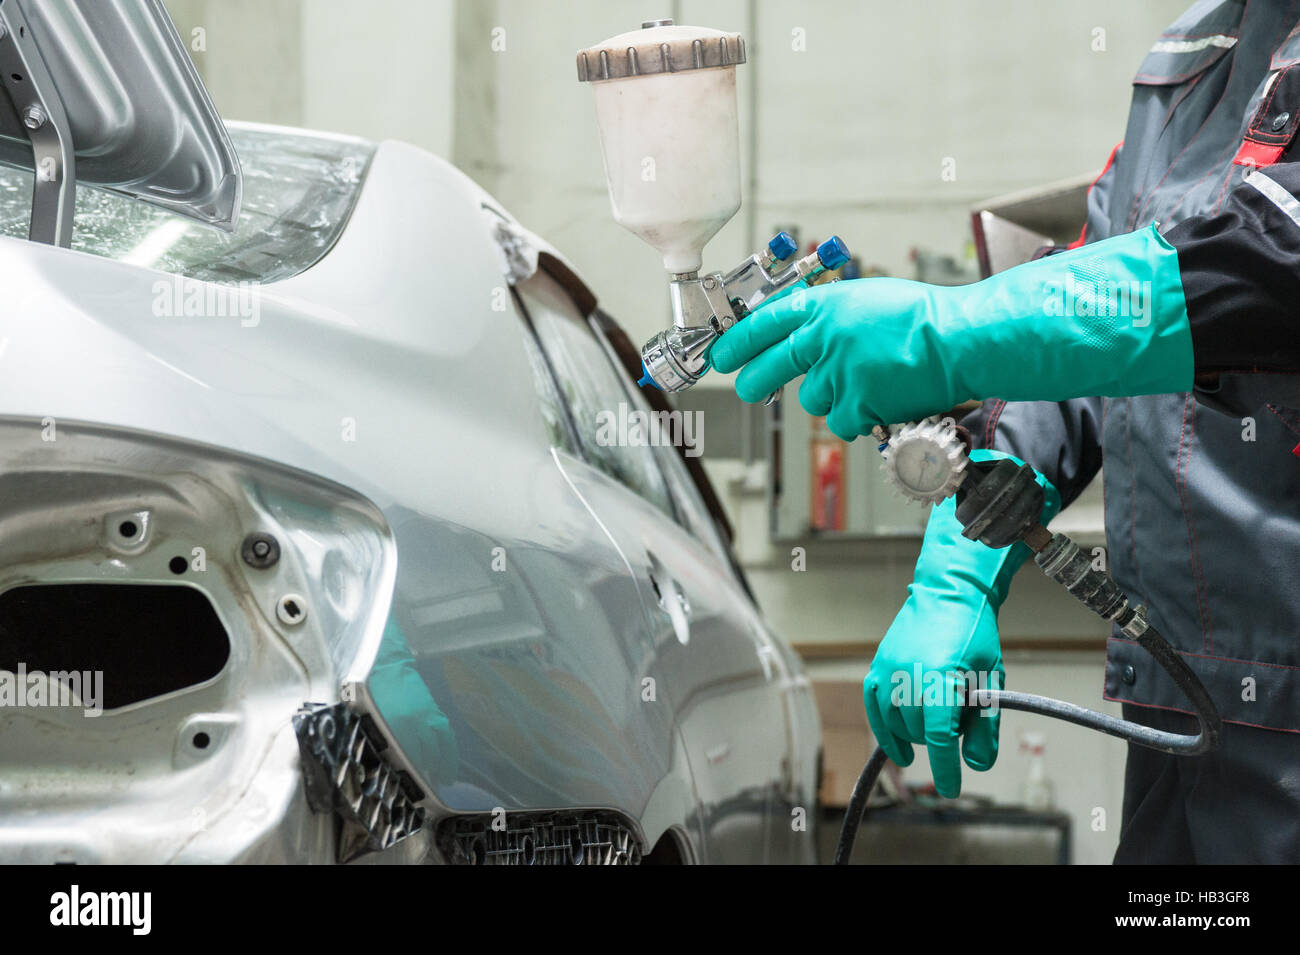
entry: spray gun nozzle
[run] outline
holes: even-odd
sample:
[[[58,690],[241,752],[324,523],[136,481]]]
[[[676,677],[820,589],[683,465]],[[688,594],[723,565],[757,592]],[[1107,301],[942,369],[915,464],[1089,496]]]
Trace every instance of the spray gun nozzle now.
[[[645,366],[644,361],[642,361],[641,368],[642,375],[637,382],[638,387],[645,387],[649,386],[658,389],[659,387]]]

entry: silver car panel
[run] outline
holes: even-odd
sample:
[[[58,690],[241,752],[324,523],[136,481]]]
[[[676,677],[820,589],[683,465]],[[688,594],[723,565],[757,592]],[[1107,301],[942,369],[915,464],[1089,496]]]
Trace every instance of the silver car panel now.
[[[342,488],[380,513],[397,555],[390,595],[371,599],[375,655],[370,665],[358,654],[333,690],[356,689],[355,705],[373,710],[399,761],[422,781],[431,820],[453,813],[582,806],[617,810],[636,820],[647,849],[671,831],[697,861],[808,860],[813,854],[811,833],[792,841],[787,801],[801,798],[811,808],[817,729],[797,660],[772,639],[723,560],[657,509],[556,441],[536,389],[536,353],[508,291],[501,254],[481,212],[487,197],[463,175],[423,151],[396,142],[378,148],[349,223],[328,254],[307,271],[257,289],[258,321],[229,315],[160,316],[153,307],[157,286],[173,276],[110,259],[0,237],[0,276],[12,304],[0,326],[0,410],[28,423],[81,421],[219,446],[224,456],[271,461]],[[232,858],[319,859],[329,842],[292,785],[298,764],[288,720],[303,701],[331,702],[328,685],[288,681],[259,778],[276,795],[252,798],[281,825],[233,842]],[[687,641],[680,640],[679,620],[653,596],[653,573],[679,584],[690,605]],[[411,839],[380,855],[397,862],[425,858],[429,846]],[[656,675],[661,691],[655,706],[641,699],[644,677]],[[194,843],[193,858],[219,858],[217,841]]]
[[[305,474],[203,445],[48,416],[44,419],[0,418],[0,594],[20,586],[89,583],[130,587],[148,585],[195,588],[211,602],[230,639],[230,655],[220,673],[199,684],[97,713],[87,712],[88,692],[69,706],[1,705],[0,858],[20,862],[205,861],[260,854],[291,836],[282,819],[302,798],[288,716],[305,700],[336,700],[339,686],[374,669],[398,557],[382,514],[353,492]],[[240,559],[240,540],[251,530],[271,533],[280,543],[280,559],[270,568],[254,568]],[[155,646],[142,640],[138,658],[101,671],[103,686],[129,680]],[[302,816],[293,843],[328,844],[328,826]],[[307,609],[306,619],[290,627],[277,617],[276,607],[290,593]],[[135,533],[127,540],[118,533],[119,519],[129,517]]]

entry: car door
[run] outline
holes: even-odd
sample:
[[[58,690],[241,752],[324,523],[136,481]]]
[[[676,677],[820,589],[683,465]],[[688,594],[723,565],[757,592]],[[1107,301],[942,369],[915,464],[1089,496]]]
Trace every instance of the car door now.
[[[730,571],[737,612],[751,630],[770,688],[779,687],[784,719],[787,757],[782,764],[781,786],[774,791],[768,822],[768,861],[777,863],[816,862],[817,854],[815,842],[816,798],[821,731],[812,686],[795,651],[772,631],[759,612],[727,541],[708,509],[677,448],[662,444],[654,450],[670,490],[682,526]],[[619,355],[609,340],[605,324],[598,323],[595,330],[617,362]],[[640,393],[633,389],[634,398],[641,399]]]
[[[779,863],[812,863],[817,859],[815,826],[821,731],[811,684],[795,651],[766,625],[730,546],[731,530],[706,502],[718,500],[701,468],[698,478],[686,464],[688,457],[702,456],[702,444],[680,448],[663,442],[653,448],[670,491],[679,522],[693,538],[707,548],[730,573],[738,613],[749,623],[769,683],[780,687],[787,749],[780,786],[773,794],[769,823],[768,861]],[[598,310],[591,318],[592,327],[615,365],[622,368],[624,383],[637,406],[648,410],[661,404],[647,401],[653,395],[632,386],[640,366],[639,351],[613,319]],[[690,431],[695,438],[703,438],[703,427],[698,424]]]
[[[589,323],[559,285],[541,272],[516,287],[564,396],[583,454],[559,459],[567,478],[618,542],[640,587],[654,642],[653,698],[646,705],[670,705],[681,730],[701,807],[700,827],[709,862],[766,862],[788,751],[788,731],[781,694],[781,661],[757,622],[756,614],[722,556],[685,528],[655,450],[663,440],[641,397],[633,392]]]

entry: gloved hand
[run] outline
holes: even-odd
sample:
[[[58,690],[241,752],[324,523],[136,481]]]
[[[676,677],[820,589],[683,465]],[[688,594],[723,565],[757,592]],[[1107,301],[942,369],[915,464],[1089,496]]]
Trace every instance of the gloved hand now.
[[[720,337],[709,354],[713,368],[725,373],[742,368],[734,387],[743,400],[755,402],[802,374],[799,401],[810,414],[826,416],[827,428],[846,441],[869,432],[874,425],[906,422],[946,411],[969,399],[1056,400],[1087,396],[1126,396],[1187,391],[1193,384],[1192,342],[1176,250],[1152,227],[1030,262],[968,286],[942,287],[889,278],[849,280],[799,290],[765,304]]]
[[[962,782],[957,740],[961,737],[961,755],[971,768],[981,772],[992,767],[997,756],[1000,712],[971,712],[961,706],[965,689],[1002,688],[1003,665],[997,626],[997,613],[1006,596],[1012,576],[1032,552],[1022,541],[998,550],[963,537],[955,512],[955,498],[950,497],[932,510],[908,598],[878,648],[864,682],[864,700],[869,724],[879,744],[898,766],[910,765],[914,757],[912,743],[925,743],[935,786],[940,795],[951,798],[958,796]],[[1060,509],[1059,492],[1039,474],[1038,481],[1046,493],[1041,522],[1045,525]],[[970,685],[970,673],[996,673],[997,684]],[[974,451],[972,461],[1012,457],[998,452]]]

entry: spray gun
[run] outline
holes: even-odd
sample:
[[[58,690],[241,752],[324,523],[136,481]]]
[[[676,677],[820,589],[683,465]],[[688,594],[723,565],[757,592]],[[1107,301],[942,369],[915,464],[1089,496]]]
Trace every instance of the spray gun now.
[[[691,388],[709,369],[708,354],[715,340],[765,301],[801,281],[809,283],[849,262],[848,249],[837,236],[824,241],[814,252],[796,259],[797,245],[787,232],[778,233],[766,246],[729,271],[700,274],[703,247],[740,207],[740,176],[735,67],[747,60],[741,35],[676,24],[666,19],[643,22],[641,30],[621,34],[577,54],[578,79],[592,85],[614,220],[660,251],[668,277],[673,326],[651,338],[642,349],[643,375],[639,383],[675,393]]]

